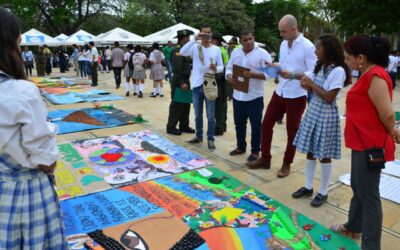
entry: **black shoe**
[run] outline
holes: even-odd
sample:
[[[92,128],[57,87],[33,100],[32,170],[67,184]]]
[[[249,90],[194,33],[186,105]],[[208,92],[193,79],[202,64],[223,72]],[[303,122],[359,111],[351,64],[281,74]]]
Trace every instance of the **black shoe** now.
[[[142,91],[139,91],[138,97],[141,98],[143,98],[143,94]]]
[[[162,94],[160,94],[160,97],[164,97],[164,95]]]
[[[157,94],[152,93],[151,92],[150,97],[156,98],[154,97],[157,97]]]
[[[177,135],[181,135],[182,133],[181,131],[175,128],[167,128],[167,130],[166,130],[168,134]]]
[[[215,145],[213,140],[208,140],[208,149],[209,149],[213,150],[216,149]]]
[[[296,199],[301,197],[304,196],[312,196],[313,192],[313,189],[310,190],[304,187],[301,187],[301,188],[292,194],[292,197]]]
[[[119,89],[120,87],[120,85],[116,85],[116,89]]]
[[[179,130],[184,133],[188,133],[193,134],[195,133],[195,130],[189,127],[185,127],[187,128],[180,128]]]
[[[259,157],[259,153],[252,153],[248,156],[247,161],[250,162],[257,160]]]
[[[128,90],[126,93],[126,97],[128,97],[130,94]]]
[[[234,156],[243,154],[247,151],[244,149],[237,148],[233,150],[229,153],[230,156]]]
[[[188,141],[188,143],[193,144],[201,143],[203,140],[196,137]]]
[[[319,193],[317,193],[317,194],[311,202],[311,206],[314,207],[318,207],[322,205],[327,199],[328,197],[328,195],[323,195]]]
[[[280,125],[284,124],[283,123],[283,120],[281,119],[276,122],[276,123]]]
[[[223,132],[219,130],[218,130],[216,131],[215,132],[215,136],[222,136],[224,132]]]
[[[99,85],[97,84],[91,84],[91,87],[95,87]]]
[[[133,95],[134,96],[138,95],[137,94],[136,91]]]

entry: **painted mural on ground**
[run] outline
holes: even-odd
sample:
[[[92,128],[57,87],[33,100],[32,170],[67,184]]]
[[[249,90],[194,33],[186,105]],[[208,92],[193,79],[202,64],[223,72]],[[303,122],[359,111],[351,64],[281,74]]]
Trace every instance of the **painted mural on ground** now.
[[[50,102],[57,105],[64,104],[69,104],[85,102],[97,102],[106,101],[123,100],[124,98],[120,96],[113,94],[109,91],[98,89],[91,89],[90,87],[83,85],[76,85],[69,87],[47,88],[42,89],[42,95]]]
[[[191,152],[186,149],[171,142],[166,139],[147,130],[123,135],[64,143],[58,145],[61,155],[55,174],[57,186],[57,192],[60,198],[63,199],[74,197],[135,183],[175,174],[211,165],[211,162]]]
[[[127,125],[127,124],[142,123],[147,122],[139,115],[133,115],[119,109],[117,109],[111,106],[103,106],[98,108],[89,108],[66,110],[60,110],[52,111],[48,112],[48,119],[59,127],[59,131],[58,134],[63,134],[76,132],[81,131],[105,128]]]
[[[104,192],[62,201],[60,206],[64,209],[72,207],[72,203],[86,208],[87,213],[103,211],[103,215],[91,215],[83,213],[76,209],[69,209],[67,218],[70,222],[66,224],[71,246],[84,245],[83,241],[99,249],[114,247],[121,249],[205,249],[219,250],[226,249],[232,250],[241,249],[257,250],[266,249],[359,249],[358,244],[351,239],[334,232],[314,221],[290,209],[281,203],[240,182],[231,176],[216,168],[210,167],[205,169],[191,171],[175,175],[122,187],[117,190],[113,190],[114,194]],[[91,208],[95,195],[99,196],[106,201],[95,203],[99,208],[95,209]],[[87,218],[94,218],[100,221],[90,223],[91,228],[84,228]],[[110,209],[103,209],[108,205],[112,204],[112,199],[115,204],[123,204]],[[126,215],[129,209],[135,209],[140,211]],[[126,218],[131,218],[131,222],[126,222]],[[114,197],[129,197],[124,199]],[[76,239],[81,238],[80,244]],[[114,195],[105,200],[110,195]]]
[[[67,86],[80,85],[90,85],[91,83],[90,81],[82,79],[71,78],[65,77],[50,77],[52,78],[46,77],[32,77],[28,79],[31,80],[36,86],[40,88],[53,87]]]

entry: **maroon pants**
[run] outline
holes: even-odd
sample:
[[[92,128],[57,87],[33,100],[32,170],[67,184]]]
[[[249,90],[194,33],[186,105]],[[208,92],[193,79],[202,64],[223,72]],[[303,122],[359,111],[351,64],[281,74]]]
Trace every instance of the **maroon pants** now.
[[[284,157],[283,162],[290,165],[293,161],[295,154],[295,147],[293,143],[295,137],[301,121],[302,115],[305,109],[307,100],[306,96],[290,99],[291,98],[285,98],[278,96],[275,91],[268,105],[262,124],[262,135],[261,148],[262,156],[269,161],[271,160],[271,145],[273,134],[273,128],[276,122],[286,113],[286,126],[287,134],[288,138]]]

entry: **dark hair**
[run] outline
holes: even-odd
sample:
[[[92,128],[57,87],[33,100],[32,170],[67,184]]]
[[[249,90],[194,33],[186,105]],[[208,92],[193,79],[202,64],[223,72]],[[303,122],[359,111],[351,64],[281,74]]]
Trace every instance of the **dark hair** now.
[[[107,46],[106,45],[106,49],[109,49],[111,47]]]
[[[94,46],[94,42],[92,40],[91,42],[90,40],[89,45]]]
[[[141,52],[141,46],[140,45],[136,45],[134,48],[135,53],[140,52]]]
[[[21,30],[21,24],[19,19],[14,15],[5,9],[0,6],[0,70],[4,71],[7,74],[17,79],[26,79],[26,78],[23,66],[23,62],[20,51],[18,41],[17,43]]]
[[[85,47],[85,51],[91,50],[90,49],[88,45],[87,43],[84,47]]]
[[[128,50],[132,50],[134,48],[133,44],[128,44],[127,47]]]
[[[115,41],[114,44],[115,47],[119,47],[119,42],[117,41]]]
[[[159,50],[159,44],[156,42],[152,44],[152,48],[155,49]]]
[[[239,34],[239,39],[243,38],[242,37],[242,36],[249,35],[249,34],[253,35],[253,32],[249,29],[246,29],[242,30]]]
[[[200,32],[201,32],[203,28],[211,28],[210,25],[206,24],[204,24],[200,26]]]
[[[315,75],[319,72],[322,66],[332,64],[336,67],[339,66],[344,68],[346,74],[346,78],[344,86],[351,84],[352,80],[351,73],[347,65],[344,60],[344,55],[342,47],[340,41],[333,35],[323,35],[318,38],[323,48],[323,58],[317,61],[314,71]]]
[[[389,60],[390,43],[386,38],[380,37],[370,37],[367,35],[355,35],[345,42],[343,47],[346,52],[352,56],[365,55],[369,61],[384,68],[387,67]]]

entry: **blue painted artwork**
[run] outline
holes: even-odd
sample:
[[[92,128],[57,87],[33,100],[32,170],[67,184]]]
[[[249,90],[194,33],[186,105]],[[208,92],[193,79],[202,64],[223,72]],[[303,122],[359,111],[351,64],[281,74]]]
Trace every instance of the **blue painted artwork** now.
[[[52,94],[48,93],[44,94],[44,96],[47,100],[53,104],[69,104],[85,102],[97,102],[106,101],[123,100],[124,98],[120,96],[112,94],[109,92],[104,90],[96,89],[95,89],[83,92],[68,92],[64,94]],[[69,82],[63,81],[67,83]]]
[[[259,70],[265,73],[271,77],[273,78],[277,78],[279,75],[277,74],[281,71],[281,67],[279,66],[268,66],[267,64],[267,66],[259,68]]]

